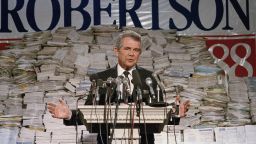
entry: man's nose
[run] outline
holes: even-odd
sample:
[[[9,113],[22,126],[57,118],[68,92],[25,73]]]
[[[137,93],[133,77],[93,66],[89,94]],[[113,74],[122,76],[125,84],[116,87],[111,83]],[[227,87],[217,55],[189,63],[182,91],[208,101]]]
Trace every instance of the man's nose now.
[[[130,50],[128,54],[130,55],[134,55],[135,52],[132,50]]]

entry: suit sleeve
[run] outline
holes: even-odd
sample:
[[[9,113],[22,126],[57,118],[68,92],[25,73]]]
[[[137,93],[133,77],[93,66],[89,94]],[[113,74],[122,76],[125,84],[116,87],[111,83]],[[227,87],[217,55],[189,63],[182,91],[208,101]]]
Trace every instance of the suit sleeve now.
[[[83,113],[79,110],[72,110],[72,115],[70,120],[66,120],[64,119],[63,121],[64,125],[70,126],[73,125],[85,125],[86,121],[84,118]]]
[[[86,120],[85,120],[83,115],[81,111],[79,110],[72,110],[72,115],[70,120],[65,120],[64,118],[63,123],[68,126],[71,125],[81,125],[86,124]],[[93,96],[91,93],[86,100],[85,105],[92,105],[93,100]],[[93,74],[90,78],[90,81],[96,80],[98,78],[97,74]]]

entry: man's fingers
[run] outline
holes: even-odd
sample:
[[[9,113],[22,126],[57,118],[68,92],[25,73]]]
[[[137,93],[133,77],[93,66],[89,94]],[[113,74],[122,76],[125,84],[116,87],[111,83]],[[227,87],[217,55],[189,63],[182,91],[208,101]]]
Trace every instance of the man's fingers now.
[[[63,99],[59,99],[60,104],[65,105],[66,105],[66,103]]]
[[[54,114],[54,110],[53,109],[49,109],[49,112],[52,114]]]
[[[47,108],[49,106],[54,107],[57,105],[53,103],[47,103]]]
[[[184,106],[185,112],[187,112],[189,108],[190,104],[190,101],[188,100],[184,102]]]

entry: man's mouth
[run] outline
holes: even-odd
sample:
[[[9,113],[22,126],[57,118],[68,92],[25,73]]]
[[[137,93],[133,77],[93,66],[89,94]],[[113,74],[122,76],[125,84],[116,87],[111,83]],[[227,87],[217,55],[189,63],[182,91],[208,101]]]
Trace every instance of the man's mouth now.
[[[133,62],[135,60],[131,59],[128,59],[129,62]]]

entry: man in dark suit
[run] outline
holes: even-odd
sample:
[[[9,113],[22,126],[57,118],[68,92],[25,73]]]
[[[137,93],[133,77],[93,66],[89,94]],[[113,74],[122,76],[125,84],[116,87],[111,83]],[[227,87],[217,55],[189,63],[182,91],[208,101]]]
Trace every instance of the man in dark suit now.
[[[89,78],[93,81],[101,80],[103,81],[107,81],[109,77],[116,78],[120,76],[125,77],[130,81],[128,83],[129,87],[128,98],[119,98],[115,91],[108,100],[111,103],[127,102],[126,103],[132,102],[136,102],[138,99],[137,87],[139,86],[142,94],[142,99],[141,101],[147,104],[151,103],[150,98],[150,92],[149,88],[146,83],[146,79],[149,78],[152,80],[152,86],[155,94],[157,93],[156,90],[157,85],[156,81],[151,72],[136,65],[142,50],[141,49],[141,37],[138,33],[131,31],[124,31],[118,38],[116,44],[114,48],[114,51],[118,58],[118,64],[114,67],[104,71],[94,74]],[[64,124],[67,125],[80,124],[84,124],[83,116],[81,112],[71,111],[68,108],[68,107],[62,99],[59,104],[48,103],[48,108],[53,117],[58,118],[64,119]],[[141,143],[144,144],[154,144],[154,136],[152,132],[145,134],[148,130],[143,129],[144,127],[140,127]],[[105,94],[107,89],[101,88],[99,91],[99,98],[96,103],[103,106],[106,102]],[[180,105],[180,116],[184,116],[185,113],[189,104],[188,102]],[[102,133],[102,135],[98,135],[98,143],[104,143],[106,144],[108,135]],[[91,104],[95,102],[92,95],[87,100],[86,104]],[[136,80],[132,81],[134,72],[140,80]],[[158,95],[160,96],[160,101],[164,101],[162,95]]]

